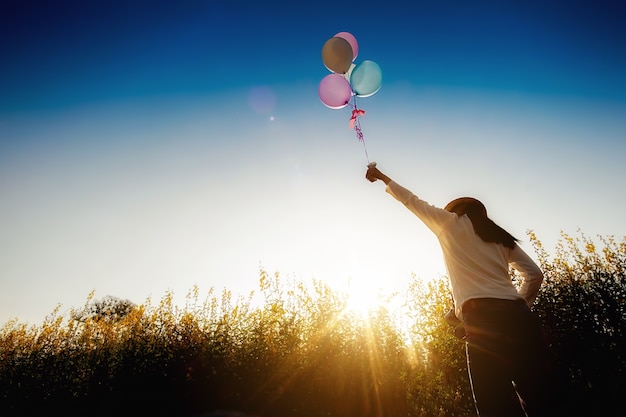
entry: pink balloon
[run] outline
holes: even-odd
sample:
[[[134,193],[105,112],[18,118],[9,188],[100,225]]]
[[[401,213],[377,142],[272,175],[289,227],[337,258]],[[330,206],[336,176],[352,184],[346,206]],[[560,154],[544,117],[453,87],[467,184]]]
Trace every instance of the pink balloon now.
[[[351,33],[347,32],[340,32],[333,36],[335,37],[339,37],[344,39],[348,41],[351,47],[352,47],[353,55],[352,61],[354,61],[356,58],[358,54],[358,43],[355,37]]]
[[[340,109],[346,106],[349,102],[352,95],[352,90],[348,81],[340,74],[333,73],[326,76],[320,82],[318,90],[319,96],[323,104],[332,109]]]

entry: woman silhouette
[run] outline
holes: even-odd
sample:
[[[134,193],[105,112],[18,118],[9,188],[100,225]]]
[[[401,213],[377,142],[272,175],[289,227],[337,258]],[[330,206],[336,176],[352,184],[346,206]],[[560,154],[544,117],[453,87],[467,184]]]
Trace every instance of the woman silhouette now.
[[[386,185],[386,191],[409,209],[436,235],[441,247],[454,301],[454,313],[446,318],[450,321],[457,321],[463,325],[469,376],[477,414],[483,417],[548,416],[547,395],[550,385],[548,351],[539,320],[530,309],[537,295],[543,279],[543,273],[537,265],[517,244],[518,240],[491,220],[484,205],[475,198],[464,197],[453,200],[442,209],[429,204],[381,172],[374,164],[369,164],[366,177],[371,183],[381,179]],[[511,279],[510,268],[517,270],[523,279],[517,288]]]

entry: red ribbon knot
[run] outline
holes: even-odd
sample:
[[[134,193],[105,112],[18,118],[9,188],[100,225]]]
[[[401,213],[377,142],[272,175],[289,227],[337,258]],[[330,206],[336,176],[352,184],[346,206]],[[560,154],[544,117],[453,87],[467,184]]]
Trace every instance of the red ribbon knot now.
[[[352,113],[350,120],[350,128],[353,129],[355,125],[357,117],[362,116],[365,114],[365,111],[360,109],[354,109],[353,108]]]

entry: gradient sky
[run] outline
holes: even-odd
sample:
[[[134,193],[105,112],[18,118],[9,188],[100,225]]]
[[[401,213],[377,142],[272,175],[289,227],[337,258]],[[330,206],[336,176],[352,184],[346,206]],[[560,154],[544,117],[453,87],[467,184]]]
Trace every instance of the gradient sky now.
[[[372,184],[363,179],[367,162],[363,146],[348,125],[350,108],[331,110],[320,103],[317,86],[328,71],[320,60],[323,42],[342,30],[354,34],[360,45],[355,64],[370,58],[383,68],[382,90],[357,102],[366,113],[361,122],[369,157],[389,175],[431,203],[440,206],[463,194],[481,198],[495,221],[523,240],[522,247],[534,255],[525,232],[532,229],[550,252],[561,233],[626,237],[624,174],[626,147],[626,10],[623,2],[479,1],[374,2],[122,1],[39,1],[5,0],[0,6],[0,306],[0,324],[14,317],[37,324],[60,303],[61,313],[83,304],[92,289],[96,298],[112,295],[139,303],[172,292],[182,298],[194,284],[245,293],[256,288],[259,267],[294,280],[318,278],[339,284],[349,279],[361,288],[401,288],[414,274],[425,279],[445,273],[436,239],[415,217],[384,192],[382,183]]]

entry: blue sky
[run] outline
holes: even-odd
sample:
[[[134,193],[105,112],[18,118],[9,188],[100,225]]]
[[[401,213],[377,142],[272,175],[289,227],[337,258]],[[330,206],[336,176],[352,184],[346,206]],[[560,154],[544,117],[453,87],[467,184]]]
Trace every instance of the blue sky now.
[[[195,284],[244,292],[256,288],[259,266],[294,279],[320,278],[339,283],[349,278],[364,288],[402,286],[414,274],[424,278],[444,273],[435,239],[409,212],[384,193],[382,185],[366,182],[364,149],[348,126],[349,109],[330,110],[317,96],[318,83],[329,73],[320,59],[323,42],[342,30],[352,33],[359,42],[358,62],[370,58],[383,68],[382,90],[357,102],[367,115],[360,118],[368,153],[388,174],[433,204],[441,205],[460,195],[474,195],[485,202],[493,219],[526,242],[526,230],[533,229],[550,250],[562,230],[570,234],[626,236],[623,160],[626,155],[626,6],[617,2],[417,2],[409,7],[401,2],[320,2],[312,3],[197,1],[6,1],[0,5],[0,230],[0,322],[14,317],[37,323],[59,303],[62,311],[81,306],[90,290],[142,302],[148,297],[159,299],[168,289],[182,296]]]

